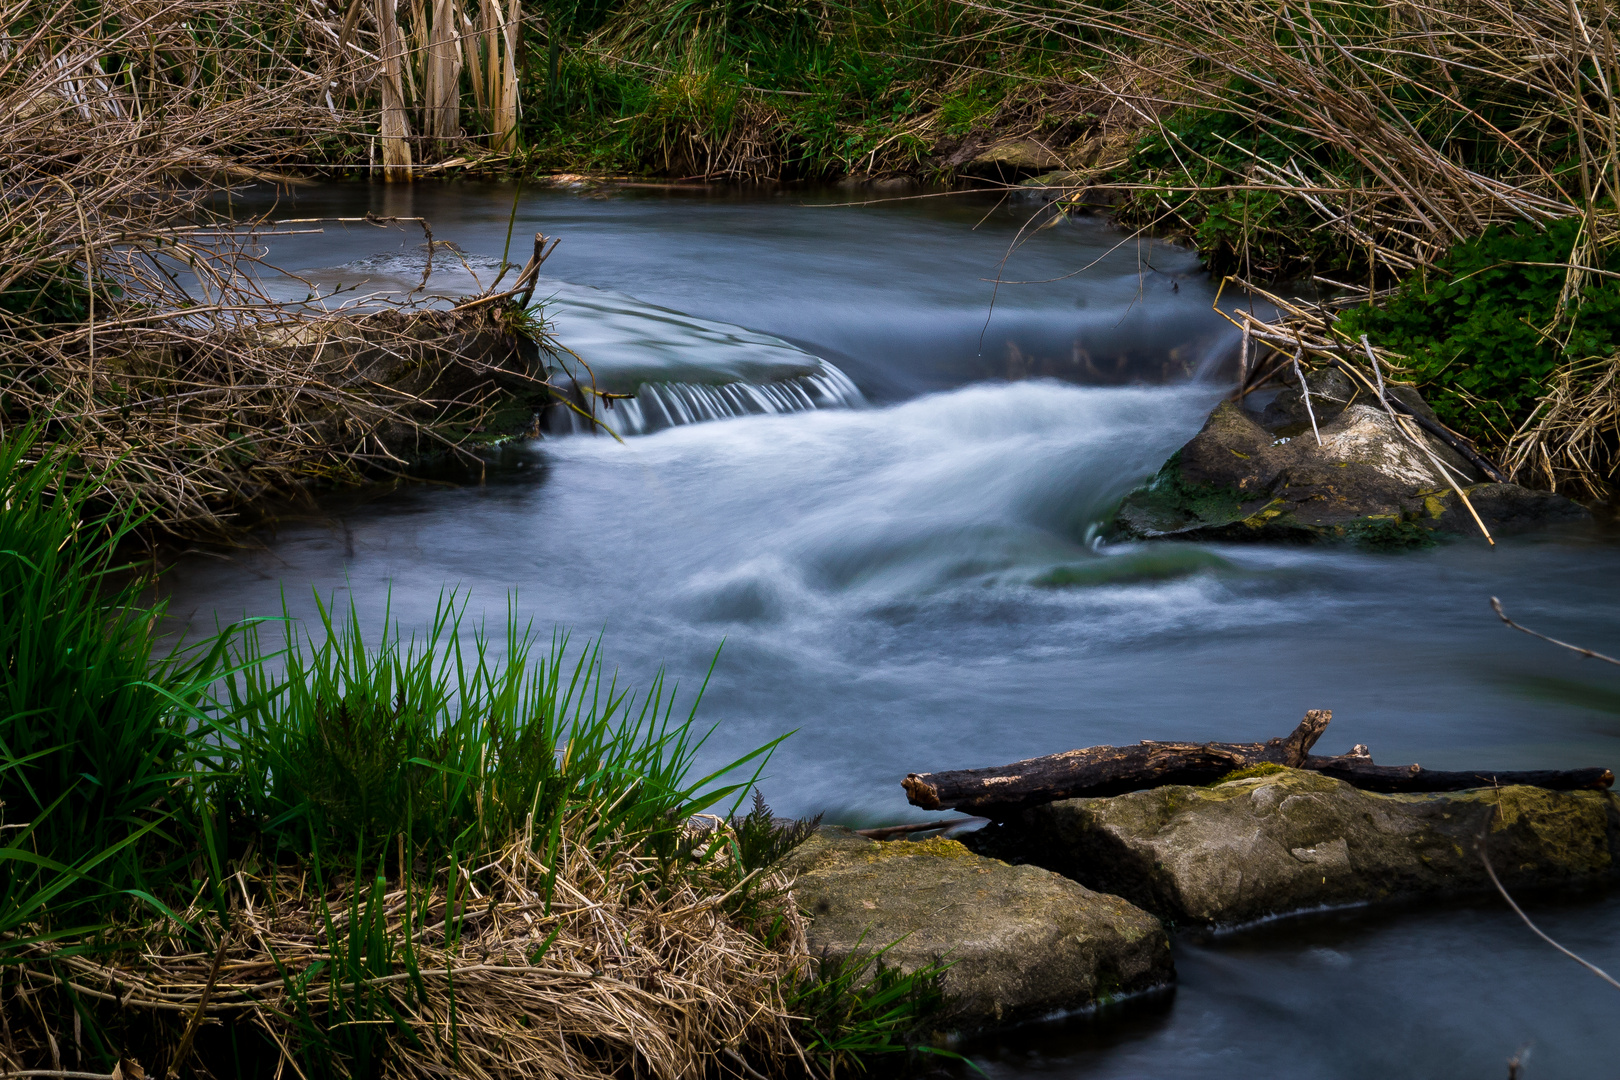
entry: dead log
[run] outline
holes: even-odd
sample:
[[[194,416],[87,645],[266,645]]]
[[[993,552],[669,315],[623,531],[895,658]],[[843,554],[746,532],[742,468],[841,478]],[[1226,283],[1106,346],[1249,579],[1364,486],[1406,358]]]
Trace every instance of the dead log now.
[[[902,783],[911,804],[926,810],[952,809],[998,820],[1024,807],[1066,798],[1110,796],[1156,786],[1210,783],[1231,772],[1263,764],[1312,769],[1367,790],[1383,792],[1449,791],[1483,786],[1525,784],[1558,790],[1603,789],[1613,785],[1613,773],[1607,769],[1444,772],[1412,767],[1376,766],[1363,746],[1346,756],[1316,757],[1309,753],[1332,719],[1330,710],[1311,710],[1291,735],[1261,743],[1195,743],[1146,741],[1130,746],[1097,746],[1021,761],[999,767],[907,775]]]
[[[1611,770],[1597,767],[1565,770],[1493,771],[1445,771],[1425,769],[1416,764],[1404,767],[1374,765],[1368,757],[1311,758],[1304,766],[1364,790],[1386,793],[1459,791],[1472,788],[1519,785],[1533,786],[1554,790],[1602,790],[1611,787],[1614,778]]]

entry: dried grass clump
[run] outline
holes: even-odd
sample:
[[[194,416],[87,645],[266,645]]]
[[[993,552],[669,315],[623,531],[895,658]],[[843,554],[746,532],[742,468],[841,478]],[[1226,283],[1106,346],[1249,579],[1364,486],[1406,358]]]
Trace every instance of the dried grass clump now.
[[[1555,376],[1554,385],[1525,424],[1513,437],[1503,466],[1513,475],[1539,478],[1555,491],[1562,488],[1582,497],[1601,500],[1613,498],[1615,474],[1620,465],[1620,357],[1600,358],[1569,364]]]
[[[1593,240],[1612,234],[1612,222],[1596,208],[1620,183],[1620,119],[1591,94],[1607,94],[1616,74],[1608,10],[1550,0],[1371,4],[1293,0],[1130,0],[1122,5],[1069,0],[1052,5],[958,0],[966,6],[1009,13],[1083,48],[1103,53],[1125,68],[1176,58],[1181,78],[1164,85],[1157,106],[1207,108],[1289,132],[1306,144],[1339,151],[1348,168],[1329,172],[1321,156],[1278,163],[1255,157],[1243,191],[1279,193],[1313,207],[1322,224],[1361,246],[1371,246],[1377,264],[1400,273],[1427,262],[1491,223],[1550,220],[1593,211]],[[1099,80],[1097,88],[1123,102],[1140,95]],[[1200,151],[1177,142],[1174,149],[1196,161]],[[1568,161],[1552,144],[1568,139]],[[1142,119],[1158,127],[1156,113]]]
[[[38,426],[48,442],[72,446],[86,474],[104,477],[107,496],[151,514],[158,525],[182,533],[216,532],[243,502],[313,480],[350,479],[376,468],[396,469],[424,451],[457,449],[490,423],[490,409],[514,395],[542,393],[541,328],[523,312],[521,287],[465,306],[455,316],[417,313],[441,303],[420,293],[386,305],[377,300],[291,306],[271,302],[259,288],[261,238],[275,223],[231,220],[227,196],[237,181],[278,179],[275,168],[361,134],[360,117],[341,108],[334,88],[358,92],[371,73],[363,28],[343,24],[341,9],[250,1],[225,7],[193,0],[156,5],[130,0],[44,9],[29,0],[0,2],[0,290],[0,424]],[[355,225],[423,228],[426,223],[367,220]]]
[[[210,931],[208,950],[189,946],[176,924],[142,926],[143,951],[112,956],[76,955],[71,947],[39,946],[22,955],[8,981],[13,1061],[50,1059],[72,1036],[30,1023],[30,996],[67,990],[91,1003],[115,1003],[127,1022],[163,1028],[173,1068],[211,1025],[251,1023],[284,1058],[275,1071],[297,1076],[317,1057],[336,1075],[352,1075],[368,1062],[373,1075],[402,1077],[575,1078],[646,1076],[667,1080],[747,1071],[777,1073],[800,1056],[782,994],[809,970],[802,921],[781,880],[771,882],[769,912],[778,926],[771,947],[725,908],[729,897],[690,873],[660,876],[655,860],[639,850],[593,850],[564,841],[553,865],[537,855],[533,838],[519,836],[482,866],[440,873],[430,888],[359,882],[323,889],[317,872],[279,868],[234,874],[228,932]],[[199,908],[181,918],[206,924]]]

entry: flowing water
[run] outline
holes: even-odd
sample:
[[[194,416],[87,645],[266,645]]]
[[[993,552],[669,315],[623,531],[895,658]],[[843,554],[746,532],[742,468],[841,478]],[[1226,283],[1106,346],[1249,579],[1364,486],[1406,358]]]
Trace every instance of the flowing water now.
[[[724,644],[701,714],[720,725],[705,752],[715,762],[795,729],[774,757],[763,789],[777,811],[869,825],[914,819],[897,782],[906,772],[992,764],[1071,747],[1151,738],[1256,740],[1288,732],[1308,707],[1335,710],[1324,751],[1366,742],[1381,761],[1445,768],[1614,765],[1620,730],[1620,682],[1611,671],[1505,629],[1487,607],[1494,594],[1523,622],[1610,653],[1620,651],[1620,549],[1594,528],[1400,555],[1318,548],[1104,544],[1097,535],[1111,506],[1197,430],[1233,363],[1235,340],[1192,256],[1083,219],[1030,230],[1031,206],[946,198],[850,207],[834,196],[619,193],[609,197],[423,185],[412,191],[330,187],[301,196],[288,215],[423,214],[467,255],[437,270],[430,288],[495,273],[512,224],[514,261],[536,231],[563,237],[539,292],[557,332],[603,382],[640,391],[601,416],[626,439],[553,431],[519,448],[481,487],[416,487],[335,499],[267,534],[265,550],[187,559],[170,576],[174,613],[203,621],[276,611],[284,585],[295,611],[309,611],[309,586],[418,624],[448,587],[499,623],[509,596],[539,623],[604,634],[609,661],[640,681],[663,663],[691,690]],[[992,1077],[1494,1077],[1527,1045],[1526,1077],[1598,1075],[1612,1058],[1620,996],[1541,944],[1498,902],[1433,910],[1343,912],[1285,920],[1177,946],[1180,984],[1175,993],[1010,1034],[972,1050]],[[272,257],[321,287],[410,290],[423,272],[419,236],[365,226],[272,240]],[[1529,897],[1531,912],[1597,963],[1620,967],[1620,902]]]

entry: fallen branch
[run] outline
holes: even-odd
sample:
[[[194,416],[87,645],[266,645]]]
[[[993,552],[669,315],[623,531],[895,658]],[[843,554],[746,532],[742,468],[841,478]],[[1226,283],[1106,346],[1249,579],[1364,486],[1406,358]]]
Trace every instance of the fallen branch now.
[[[1558,790],[1605,789],[1613,785],[1613,773],[1607,768],[1523,771],[1428,771],[1419,766],[1377,766],[1363,746],[1344,756],[1324,757],[1308,753],[1331,721],[1331,710],[1311,710],[1291,735],[1261,743],[1198,743],[1146,741],[1130,746],[1095,746],[1017,762],[998,767],[908,775],[902,782],[910,803],[925,810],[956,810],[998,820],[1028,806],[1069,798],[1110,796],[1157,786],[1207,784],[1235,771],[1268,764],[1317,771],[1362,789],[1380,792],[1453,791],[1485,786],[1522,784]]]

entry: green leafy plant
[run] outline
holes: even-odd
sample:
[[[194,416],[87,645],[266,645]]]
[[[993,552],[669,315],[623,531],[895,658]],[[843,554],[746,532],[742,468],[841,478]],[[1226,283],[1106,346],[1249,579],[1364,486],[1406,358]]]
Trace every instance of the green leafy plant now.
[[[1403,373],[1423,388],[1440,419],[1488,446],[1501,447],[1532,412],[1555,371],[1569,361],[1611,355],[1620,343],[1620,281],[1602,275],[1590,275],[1575,302],[1559,307],[1581,220],[1570,217],[1540,231],[1529,225],[1494,229],[1454,247],[1432,272],[1412,277],[1383,306],[1352,309],[1340,317],[1340,328],[1352,338],[1366,332],[1375,343],[1407,357]],[[1592,256],[1601,272],[1605,264],[1600,251]]]

